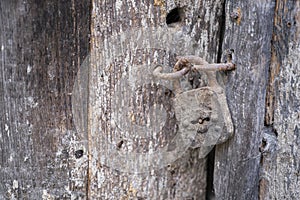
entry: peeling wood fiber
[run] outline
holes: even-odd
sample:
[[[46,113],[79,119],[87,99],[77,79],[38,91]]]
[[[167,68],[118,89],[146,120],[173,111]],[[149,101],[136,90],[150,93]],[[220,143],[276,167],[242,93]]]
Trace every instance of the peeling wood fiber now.
[[[300,124],[300,106],[299,102],[300,96],[300,30],[300,1],[277,1],[275,9],[274,28],[272,43],[272,56],[270,68],[268,93],[266,99],[266,116],[265,123],[272,128],[278,140],[276,151],[268,153],[263,155],[262,159],[260,199],[299,199],[300,195],[299,187],[300,183],[299,179],[300,173],[300,152],[299,148],[300,142],[299,130]]]

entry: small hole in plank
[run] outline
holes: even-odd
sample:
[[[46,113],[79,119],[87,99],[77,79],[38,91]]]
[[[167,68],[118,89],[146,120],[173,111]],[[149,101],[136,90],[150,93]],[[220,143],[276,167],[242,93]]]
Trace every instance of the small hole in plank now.
[[[117,144],[117,148],[120,149],[121,149],[123,144],[124,144],[124,141],[122,140]]]
[[[84,152],[84,151],[80,149],[80,150],[75,151],[75,158],[78,159],[82,157]]]
[[[169,25],[173,23],[180,22],[181,20],[181,18],[182,8],[177,7],[173,9],[167,14],[166,18],[166,22],[168,26]]]

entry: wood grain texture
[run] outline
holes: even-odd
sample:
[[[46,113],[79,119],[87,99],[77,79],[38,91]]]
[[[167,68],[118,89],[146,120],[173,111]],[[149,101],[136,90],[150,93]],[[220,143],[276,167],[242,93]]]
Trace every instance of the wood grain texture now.
[[[176,134],[176,123],[171,99],[175,94],[170,85],[156,86],[151,78],[155,65],[160,64],[167,67],[166,71],[170,71],[174,65],[176,55],[199,55],[209,61],[216,62],[218,56],[220,29],[219,29],[222,12],[222,1],[154,1],[143,1],[131,0],[129,1],[93,1],[92,22],[92,46],[91,59],[89,109],[89,198],[96,199],[205,199],[206,187],[206,159],[199,159],[198,150],[189,150],[180,155],[175,155],[176,161],[165,163],[172,158],[156,152],[170,143]],[[180,8],[181,20],[177,23],[166,25],[166,15],[176,7]],[[152,156],[157,154],[156,162],[131,162],[143,154]],[[137,125],[146,126],[147,123],[154,124],[143,131],[143,136],[135,135],[138,130]],[[170,151],[183,144],[171,143],[169,147]],[[118,157],[121,153],[129,155],[126,157]],[[161,125],[166,115],[166,123]],[[155,105],[157,110],[152,111]],[[137,154],[136,158],[131,156]],[[169,92],[159,92],[169,90]]]
[[[149,0],[37,1],[32,0],[18,1],[1,0],[0,8],[0,199],[184,199],[299,199],[300,154],[299,150],[300,138],[299,134],[300,120],[299,106],[300,5],[299,1],[285,0],[242,1],[224,0]],[[218,145],[208,158],[203,159],[201,149],[188,147],[177,141],[178,122],[175,114],[173,99],[177,94],[170,82],[159,81],[151,75],[157,64],[165,66],[164,71],[170,72],[175,63],[175,57],[183,55],[198,55],[211,63],[219,62],[224,49],[234,49],[237,69],[232,72],[218,73],[218,81],[224,85],[235,130],[234,137],[226,143]],[[191,89],[182,79],[182,92]]]
[[[275,9],[274,27],[274,31],[272,43],[272,60],[270,69],[269,84],[267,100],[266,124],[273,129],[276,139],[275,147],[273,151],[266,152],[262,158],[262,165],[260,199],[299,199],[300,195],[299,187],[300,183],[299,179],[300,173],[300,153],[299,149],[300,141],[299,131],[300,123],[300,107],[299,103],[300,95],[300,67],[299,63],[300,47],[300,1],[277,1]]]
[[[234,73],[230,74],[228,79],[226,92],[235,128],[235,133],[234,138],[222,145],[217,146],[216,150],[215,159],[214,185],[215,189],[216,199],[258,199],[258,190],[260,153],[259,148],[262,138],[261,134],[264,127],[265,101],[268,73],[267,74],[271,55],[271,41],[272,37],[274,9],[275,5],[274,1],[268,0],[264,1],[227,1],[225,10],[226,14],[226,29],[224,35],[223,48],[233,48],[236,56],[236,64],[237,68]],[[232,18],[231,13],[237,10],[241,11],[238,18]]]
[[[5,1],[0,1],[0,40],[1,44],[0,57],[0,134],[0,150],[1,154],[0,167],[0,199],[69,199],[73,197],[85,197],[86,189],[85,185],[87,168],[81,167],[76,163],[80,162],[75,157],[75,151],[82,147],[80,135],[76,133],[72,119],[71,98],[72,89],[77,70],[87,54],[89,49],[89,10],[90,6],[89,1],[35,1],[31,0],[19,1]]]

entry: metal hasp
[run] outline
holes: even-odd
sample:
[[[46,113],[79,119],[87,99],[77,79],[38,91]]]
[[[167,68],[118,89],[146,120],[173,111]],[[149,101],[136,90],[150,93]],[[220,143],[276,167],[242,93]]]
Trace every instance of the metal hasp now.
[[[159,79],[172,80],[174,89],[175,91],[174,104],[176,118],[178,122],[178,134],[182,134],[185,137],[193,138],[191,145],[192,148],[200,148],[201,157],[205,157],[211,150],[213,146],[224,142],[233,136],[234,129],[224,90],[219,84],[216,78],[216,71],[226,71],[235,69],[233,50],[226,50],[227,59],[227,63],[210,64],[202,58],[195,56],[179,56],[175,65],[172,73],[162,73],[162,66],[157,66],[152,74]],[[189,77],[190,74],[199,72],[200,71],[205,71],[207,78],[207,85],[205,86],[183,92],[179,82],[182,77]]]

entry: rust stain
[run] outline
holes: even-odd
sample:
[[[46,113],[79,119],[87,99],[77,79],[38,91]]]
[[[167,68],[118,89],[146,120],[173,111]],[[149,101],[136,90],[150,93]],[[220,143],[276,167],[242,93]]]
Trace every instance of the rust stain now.
[[[134,123],[136,122],[136,118],[133,112],[132,111],[129,115],[131,122]]]
[[[132,185],[131,183],[128,190],[128,191],[126,195],[120,198],[122,199],[119,200],[128,200],[133,198],[131,197],[136,197],[137,193],[137,191]]]
[[[265,124],[268,125],[272,125],[274,121],[275,97],[275,91],[276,87],[275,82],[276,77],[279,75],[281,63],[280,64],[280,59],[277,54],[277,52],[274,46],[275,45],[273,45],[271,51],[271,59],[269,71],[269,77],[266,94],[266,98],[265,119]],[[282,21],[281,16],[280,14],[283,6],[280,1],[276,1],[274,17],[274,28],[280,30],[282,26]],[[275,31],[273,34],[272,39],[273,43],[275,42],[275,43],[279,41],[280,36],[276,35],[279,34]]]
[[[242,13],[241,8],[237,8],[238,16],[237,21],[237,25],[240,25],[242,16]]]
[[[276,85],[275,84],[275,80],[278,75],[280,71],[280,62],[278,57],[277,56],[276,51],[273,46],[272,50],[271,61],[271,63],[269,72],[268,89],[267,87],[266,102],[266,106],[265,121],[266,125],[270,125],[273,124],[274,118],[275,100],[275,89]]]
[[[164,0],[154,0],[154,6],[158,6],[163,7],[165,4]]]
[[[269,185],[267,180],[264,178],[262,178],[259,182],[259,199],[260,199],[262,200],[267,198],[268,190]]]
[[[239,8],[235,8],[230,14],[230,17],[238,24],[236,25],[240,25],[242,16],[242,13],[241,8],[237,7]]]
[[[274,26],[276,26],[280,24],[281,23],[281,19],[279,15],[278,16],[280,5],[280,1],[276,1],[275,10],[274,22]]]

